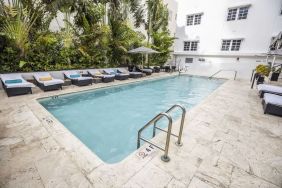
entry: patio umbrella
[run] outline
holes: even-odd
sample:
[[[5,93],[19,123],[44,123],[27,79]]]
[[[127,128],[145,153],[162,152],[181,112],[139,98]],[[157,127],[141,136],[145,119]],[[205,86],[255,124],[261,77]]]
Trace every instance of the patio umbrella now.
[[[282,47],[282,30],[272,41],[270,47],[270,49],[281,49]]]
[[[130,53],[137,54],[139,54],[137,53],[142,54],[142,69],[143,67],[143,55],[146,54],[146,55],[150,54],[159,53],[158,51],[153,50],[153,49],[142,46],[143,47],[139,47],[135,49],[133,49],[127,52]]]
[[[282,32],[280,32],[272,41],[271,45],[270,46],[270,50],[267,55],[267,62],[268,60],[268,56],[273,56],[273,60],[271,64],[271,69],[274,66],[276,58],[276,56],[282,56]]]

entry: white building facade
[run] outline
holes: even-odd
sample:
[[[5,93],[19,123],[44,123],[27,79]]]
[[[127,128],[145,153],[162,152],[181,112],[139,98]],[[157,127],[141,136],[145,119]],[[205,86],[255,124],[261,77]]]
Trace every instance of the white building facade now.
[[[265,55],[268,51],[272,38],[282,31],[282,0],[217,0],[213,1],[205,0],[177,0],[178,6],[177,14],[176,33],[177,40],[175,41],[174,52],[177,58],[174,63],[182,64],[186,63],[193,67],[193,64],[226,64],[221,66],[214,66],[224,68],[250,69],[255,67],[256,65],[265,61]]]

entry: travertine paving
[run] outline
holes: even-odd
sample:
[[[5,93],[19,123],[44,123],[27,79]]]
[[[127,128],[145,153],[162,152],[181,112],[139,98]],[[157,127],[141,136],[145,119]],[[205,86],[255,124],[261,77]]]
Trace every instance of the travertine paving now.
[[[277,188],[282,187],[282,117],[263,114],[261,103],[256,90],[251,90],[249,81],[229,80],[198,105],[187,112],[183,138],[183,147],[178,147],[173,143],[177,140],[172,137],[169,153],[171,161],[166,164],[159,159],[163,152],[157,150],[144,158],[137,157],[137,151],[119,163],[110,165],[103,162],[41,106],[36,102],[37,98],[124,83],[137,80],[119,82],[82,87],[73,86],[57,91],[44,93],[38,90],[34,94],[7,98],[2,90],[0,94],[0,187],[9,187],[13,188],[22,187],[73,187],[77,188],[92,187],[131,187],[135,188],[144,187],[148,188],[167,187],[210,188],[238,187],[251,188]],[[159,134],[154,141],[165,144],[164,135]],[[166,76],[164,73],[157,77]],[[155,76],[143,78],[150,79]],[[173,126],[178,127],[178,122]],[[148,145],[143,145],[142,149]]]

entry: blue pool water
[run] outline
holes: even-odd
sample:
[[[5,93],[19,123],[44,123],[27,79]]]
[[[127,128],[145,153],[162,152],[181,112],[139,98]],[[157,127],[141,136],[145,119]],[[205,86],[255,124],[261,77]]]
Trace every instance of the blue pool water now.
[[[204,77],[196,77],[183,75],[151,81],[145,81],[138,83],[130,84],[102,89],[76,93],[74,94],[62,95],[55,99],[49,98],[39,100],[40,103],[52,114],[68,129],[105,162],[110,163],[115,163],[122,160],[136,149],[137,131],[157,114],[166,110],[173,105],[178,103],[184,106],[188,109],[194,106],[222,84],[225,80],[213,79],[208,79]],[[146,130],[145,137],[150,138],[152,134],[151,130]],[[178,118],[179,114],[177,113],[173,114],[173,118]]]

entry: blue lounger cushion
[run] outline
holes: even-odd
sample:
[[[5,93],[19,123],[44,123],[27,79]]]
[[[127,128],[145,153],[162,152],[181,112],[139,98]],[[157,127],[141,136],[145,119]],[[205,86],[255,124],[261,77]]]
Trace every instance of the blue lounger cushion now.
[[[14,79],[12,80],[5,80],[5,84],[12,84],[20,83],[24,82],[20,79]]]
[[[81,76],[78,74],[74,74],[69,76],[71,77],[69,78],[79,78]]]

